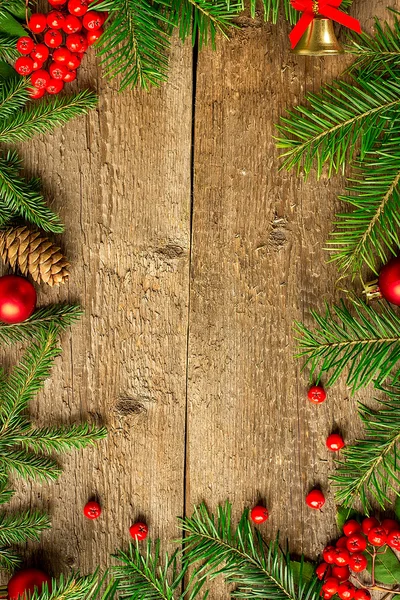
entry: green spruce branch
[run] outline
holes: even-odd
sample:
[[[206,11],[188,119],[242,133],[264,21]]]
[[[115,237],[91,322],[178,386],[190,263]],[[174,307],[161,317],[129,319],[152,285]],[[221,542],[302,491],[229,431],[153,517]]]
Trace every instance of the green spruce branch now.
[[[103,583],[103,579],[101,579],[96,571],[93,575],[82,576],[78,573],[74,573],[68,576],[61,575],[57,580],[53,579],[50,591],[46,584],[40,592],[36,589],[30,600],[94,600],[101,597],[101,587]]]
[[[400,373],[398,362],[400,358],[400,317],[388,304],[380,302],[379,311],[357,300],[350,299],[351,311],[342,303],[331,308],[327,306],[325,314],[320,314],[315,311],[310,311],[315,323],[313,330],[298,321],[295,325],[299,347],[298,357],[305,359],[304,367],[310,368],[310,378],[319,381],[322,377],[326,377],[326,385],[331,386],[343,372],[347,371],[347,382],[353,392],[375,380],[379,384],[389,377],[395,382],[399,379]]]
[[[359,414],[365,429],[365,437],[342,449],[341,456],[342,460],[338,461],[336,473],[330,477],[336,490],[335,496],[338,503],[350,509],[359,498],[366,515],[371,511],[371,497],[383,509],[391,503],[393,494],[400,495],[399,459],[398,455],[400,448],[400,388],[386,392],[390,396],[390,401],[379,400],[380,409],[375,411],[363,404],[359,404]]]

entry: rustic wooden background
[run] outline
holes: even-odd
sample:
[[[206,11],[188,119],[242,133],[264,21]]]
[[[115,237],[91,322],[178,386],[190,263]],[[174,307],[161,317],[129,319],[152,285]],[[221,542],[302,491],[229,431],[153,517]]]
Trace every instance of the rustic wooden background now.
[[[60,300],[81,301],[86,316],[63,337],[64,352],[32,411],[39,423],[66,422],[88,418],[108,424],[109,438],[92,450],[74,453],[63,460],[65,472],[57,483],[45,485],[18,484],[18,503],[47,508],[53,516],[53,529],[25,551],[31,563],[48,567],[55,575],[76,567],[85,572],[110,563],[110,553],[128,544],[130,524],[141,515],[148,521],[153,537],[177,538],[176,516],[190,513],[193,504],[205,499],[211,508],[229,498],[237,514],[262,498],[272,513],[263,529],[269,538],[279,529],[294,550],[314,556],[335,532],[333,499],[326,480],[334,461],[325,448],[325,436],[337,426],[350,441],[359,430],[354,397],[349,398],[343,382],[330,391],[327,403],[316,408],[306,400],[307,378],[294,358],[293,318],[308,320],[308,311],[338,296],[335,265],[326,265],[323,247],[338,207],[337,194],[344,190],[341,176],[317,181],[279,171],[278,152],[274,145],[274,124],[285,108],[302,100],[306,91],[318,90],[322,81],[331,81],[344,68],[347,58],[305,59],[289,54],[287,24],[267,25],[260,19],[243,19],[230,41],[219,39],[217,51],[203,50],[197,58],[189,45],[172,47],[170,81],[158,90],[117,93],[117,83],[106,83],[94,58],[86,58],[77,87],[91,86],[100,93],[99,110],[21,148],[29,170],[43,177],[48,197],[67,225],[62,243],[74,266],[70,284],[57,292],[42,288],[39,296],[43,303]],[[365,28],[371,28],[373,15],[387,16],[384,0],[355,0],[353,11]],[[329,498],[322,512],[310,511],[303,502],[308,489],[319,482]],[[97,522],[88,522],[82,515],[82,506],[92,494],[99,496],[105,512]],[[212,597],[227,597],[221,590]]]

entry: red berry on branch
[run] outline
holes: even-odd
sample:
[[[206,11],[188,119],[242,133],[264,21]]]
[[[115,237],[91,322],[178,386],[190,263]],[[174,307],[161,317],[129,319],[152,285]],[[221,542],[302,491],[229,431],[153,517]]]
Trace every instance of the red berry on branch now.
[[[51,63],[49,68],[49,72],[52,78],[62,80],[64,77],[68,72],[68,71],[67,67],[61,64],[54,62],[52,63]]]
[[[350,557],[349,564],[350,569],[355,572],[361,572],[365,570],[367,566],[367,560],[365,556],[361,552],[359,553],[355,553]]]
[[[349,582],[344,582],[339,585],[338,592],[338,594],[341,599],[342,600],[351,600],[354,596],[355,591],[355,587]]]
[[[342,449],[345,445],[344,441],[341,435],[336,433],[331,433],[328,437],[326,441],[326,445],[328,449],[334,452],[336,452]]]
[[[62,80],[58,79],[51,78],[47,86],[46,87],[46,91],[50,94],[54,95],[60,93],[64,86],[64,82]]]
[[[322,587],[323,591],[328,593],[332,596],[338,592],[339,584],[339,580],[333,577],[328,577],[325,581]]]
[[[131,526],[129,530],[131,537],[139,541],[146,539],[148,534],[148,527],[145,523],[139,522],[137,522]]]
[[[331,594],[327,592],[323,592],[325,591],[321,589],[320,592],[320,596],[325,600],[330,600],[332,598],[332,594]]]
[[[387,543],[392,549],[396,550],[400,550],[400,529],[398,529],[390,531],[387,537]]]
[[[74,54],[70,53],[70,57],[69,57],[67,62],[66,65],[69,70],[75,70],[80,66],[81,62],[81,58],[76,54]]]
[[[104,14],[100,12],[93,11],[89,11],[84,15],[83,20],[83,25],[86,29],[91,31],[99,29],[104,24],[105,18]]]
[[[34,72],[31,77],[31,81],[34,87],[41,89],[45,89],[49,83],[51,78],[49,74],[46,70],[42,69],[39,70]]]
[[[15,70],[21,75],[26,76],[31,74],[32,73],[34,64],[33,61],[30,57],[26,56],[22,56],[17,59],[15,63]]]
[[[71,56],[71,52],[65,47],[58,47],[53,53],[52,58],[54,62],[67,66],[67,63]]]
[[[371,596],[370,592],[367,590],[363,588],[359,589],[356,589],[354,593],[354,600],[370,600]]]
[[[387,540],[387,535],[384,529],[380,526],[376,526],[371,528],[368,534],[368,539],[369,543],[373,545],[373,546],[380,547],[386,544]]]
[[[355,533],[347,538],[347,549],[351,552],[362,552],[366,549],[367,545],[367,543],[366,539],[362,533]]]
[[[47,584],[49,590],[51,593],[51,579],[47,574],[37,569],[29,568],[20,571],[14,574],[9,581],[7,586],[8,596],[8,600],[25,600],[32,595],[35,589],[37,589],[40,596],[44,585]]]
[[[330,565],[334,564],[335,552],[335,547],[331,545],[328,545],[323,551],[323,558],[326,563]]]
[[[332,575],[338,579],[340,581],[346,581],[349,579],[350,575],[350,571],[348,567],[349,566],[340,566],[334,565],[332,568]]]
[[[350,556],[350,554],[348,550],[343,548],[336,548],[334,555],[334,563],[338,566],[345,566],[349,564]]]
[[[83,16],[87,11],[88,9],[88,4],[89,4],[88,0],[69,0],[68,3],[68,11],[72,14],[79,17]]]
[[[374,517],[366,517],[362,522],[361,527],[362,525],[362,530],[365,535],[367,535],[372,528],[377,526],[379,525],[379,521]]]
[[[43,64],[41,61],[33,60],[33,71],[34,71],[38,70],[42,68]]]
[[[326,562],[323,562],[317,566],[315,572],[319,580],[322,580],[328,572],[330,567],[329,566]]]
[[[102,511],[101,507],[99,503],[95,501],[88,501],[85,506],[83,510],[84,514],[87,518],[92,520],[96,519],[100,517]]]
[[[250,517],[253,522],[253,523],[260,524],[264,522],[269,518],[269,514],[268,510],[264,507],[260,505],[256,505],[258,506],[253,507],[250,514]]]
[[[28,26],[29,30],[36,34],[43,32],[47,27],[47,20],[45,15],[41,13],[34,13],[30,18],[28,24]]]
[[[62,7],[65,3],[66,5],[67,0],[48,0],[48,2],[52,7],[57,8]]]
[[[73,71],[66,71],[68,72],[64,75],[63,80],[65,82],[69,82],[67,83],[74,81],[76,78],[77,74],[75,70],[71,70]]]
[[[30,55],[33,59],[39,61],[44,62],[48,59],[49,55],[49,50],[48,48],[45,44],[39,43],[35,45],[33,50]]]
[[[33,49],[35,44],[34,43],[33,39],[28,36],[22,36],[17,40],[17,44],[16,45],[17,49],[21,54],[28,55]]]
[[[392,530],[396,530],[399,529],[399,524],[396,520],[392,519],[384,519],[381,524],[381,527],[385,530],[386,534],[389,534]]]
[[[322,508],[325,503],[325,498],[321,490],[317,489],[312,489],[306,497],[306,502],[309,507],[317,510]]]
[[[351,519],[345,523],[343,527],[343,533],[348,537],[356,533],[358,533],[362,531],[362,529],[360,523],[354,519]]]
[[[78,32],[82,29],[82,25],[81,20],[77,17],[71,14],[66,17],[62,27],[63,31],[68,34],[73,34]]]
[[[45,88],[40,89],[35,87],[32,87],[28,89],[28,91],[30,98],[34,99],[38,99],[42,97],[45,93]]]
[[[44,35],[44,41],[47,46],[51,48],[55,48],[59,47],[62,43],[63,40],[62,35],[59,30],[53,29],[49,29]]]
[[[87,36],[88,46],[93,45],[101,37],[104,32],[104,28],[99,28],[99,29],[92,31],[88,31]]]
[[[72,52],[84,52],[87,50],[88,44],[85,36],[78,33],[74,33],[76,34],[71,34],[67,36],[66,41],[66,45],[68,49]]]
[[[47,23],[50,28],[55,29],[61,29],[63,24],[65,20],[65,17],[63,13],[59,11],[53,10],[55,11],[50,11],[47,16]]]
[[[336,548],[347,548],[347,537],[345,536],[343,536],[339,538],[336,543]]]
[[[322,386],[316,385],[311,387],[310,387],[308,391],[308,398],[311,402],[315,404],[319,404],[324,402],[326,398],[326,393]]]

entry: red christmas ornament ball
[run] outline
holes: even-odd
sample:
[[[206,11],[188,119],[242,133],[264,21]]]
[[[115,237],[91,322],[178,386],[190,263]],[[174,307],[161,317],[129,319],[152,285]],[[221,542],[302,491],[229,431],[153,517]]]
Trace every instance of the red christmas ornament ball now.
[[[136,522],[130,527],[129,531],[132,538],[139,541],[146,539],[148,534],[148,527],[145,523],[141,522]]]
[[[13,324],[22,322],[29,318],[35,310],[36,304],[36,292],[34,286],[28,280],[23,277],[12,275],[7,275],[0,278],[0,321],[9,324]]]
[[[88,501],[84,507],[83,511],[85,516],[89,519],[93,520],[99,518],[101,514],[102,510],[100,504],[96,501]]]
[[[29,568],[17,572],[12,576],[7,585],[8,597],[9,600],[18,600],[16,599],[24,600],[34,592],[35,588],[41,593],[44,584],[47,583],[50,592],[51,590],[51,578],[46,573],[34,568]]]
[[[267,509],[263,506],[258,505],[252,508],[250,515],[251,520],[256,524],[260,524],[268,520],[269,516],[269,513]]]
[[[400,257],[397,257],[388,262],[382,269],[379,276],[378,283],[379,290],[384,299],[393,304],[400,306]]]
[[[321,509],[325,503],[325,498],[321,490],[317,489],[312,489],[306,497],[306,502],[309,507],[316,510]]]

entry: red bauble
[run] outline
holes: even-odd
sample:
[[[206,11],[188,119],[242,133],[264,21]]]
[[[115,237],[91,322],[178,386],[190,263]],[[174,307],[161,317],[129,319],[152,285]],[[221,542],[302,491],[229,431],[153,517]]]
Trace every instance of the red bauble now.
[[[316,385],[309,388],[308,393],[308,398],[311,402],[315,404],[319,404],[324,402],[326,398],[326,393],[322,386]]]
[[[129,531],[132,538],[139,541],[146,539],[146,538],[148,534],[148,527],[145,523],[141,522],[137,522],[130,527]]]
[[[28,27],[32,32],[37,34],[42,32],[46,29],[47,25],[47,20],[45,15],[41,13],[34,13],[30,18],[28,23]]]
[[[264,522],[269,518],[269,514],[267,509],[261,505],[257,505],[251,510],[250,517],[253,522],[257,524],[260,524]]]
[[[345,445],[344,441],[341,435],[339,434],[333,433],[328,436],[328,437],[326,441],[326,445],[328,449],[334,452],[336,452],[342,449]]]
[[[34,286],[28,280],[23,277],[12,275],[7,275],[0,278],[0,321],[9,324],[13,324],[22,322],[29,318],[35,310],[36,302],[36,292]]]
[[[20,571],[14,574],[9,581],[7,586],[8,596],[8,600],[18,600],[16,599],[24,600],[34,592],[35,588],[37,588],[40,595],[44,584],[47,584],[49,591],[51,591],[51,578],[45,573],[37,569],[29,568]]]
[[[89,519],[93,520],[99,518],[102,512],[101,507],[99,503],[95,501],[88,501],[84,507],[83,511],[85,516]]]
[[[26,55],[30,53],[33,49],[34,47],[34,43],[33,39],[28,36],[21,36],[17,41],[16,47],[19,52]]]
[[[325,503],[325,498],[322,492],[318,489],[314,489],[309,492],[309,493],[306,498],[306,502],[309,507],[317,510],[322,508],[322,507]],[[328,562],[330,561],[325,561]]]
[[[395,305],[400,306],[400,257],[394,258],[382,268],[379,276],[378,283],[379,291],[383,298]]]
[[[34,87],[36,87],[40,89],[43,89],[47,87],[47,86],[50,82],[51,78],[49,74],[46,70],[42,69],[39,70],[34,72],[31,77],[31,81]]]

